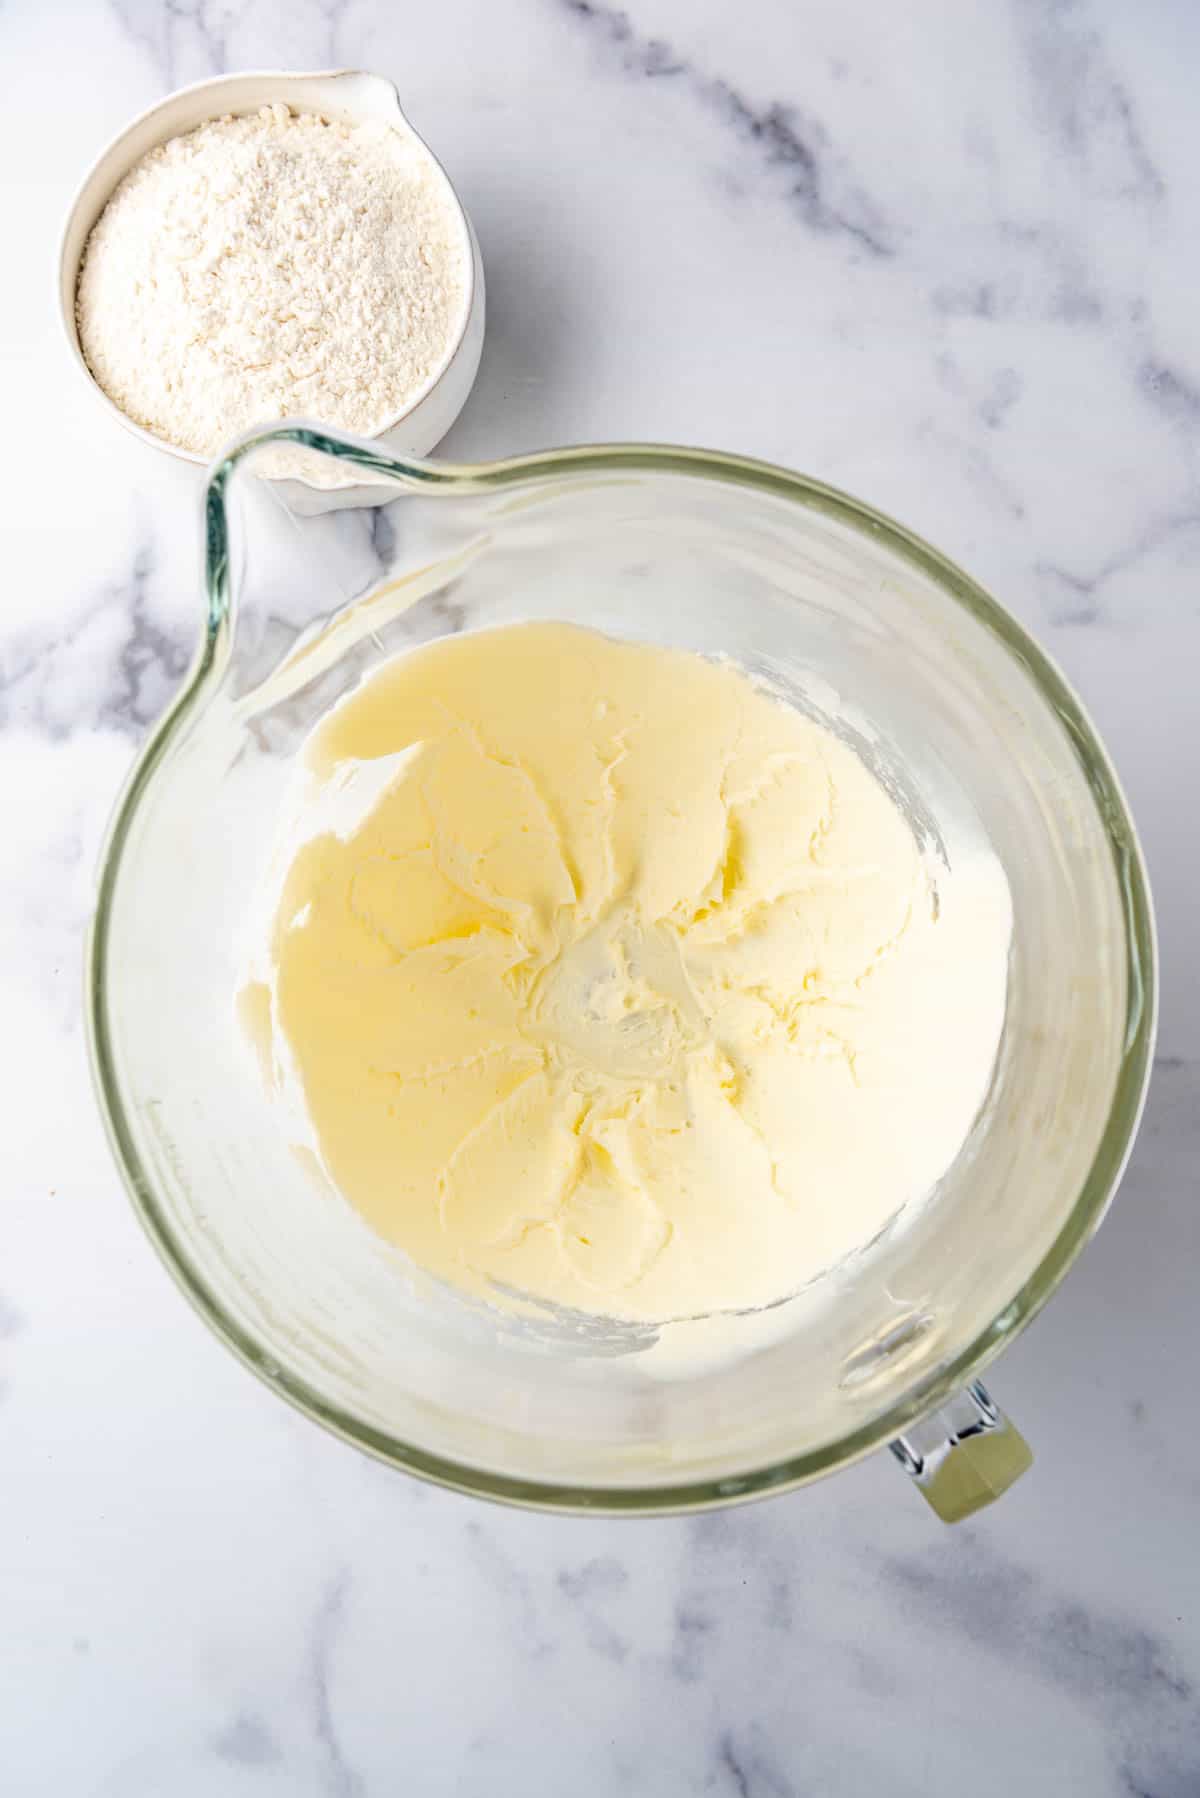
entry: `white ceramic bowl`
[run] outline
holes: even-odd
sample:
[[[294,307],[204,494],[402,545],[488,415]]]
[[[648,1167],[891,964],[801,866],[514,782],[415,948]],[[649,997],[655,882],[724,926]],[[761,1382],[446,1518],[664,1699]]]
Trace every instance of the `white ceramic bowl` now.
[[[442,439],[463,407],[477,373],[484,335],[485,295],[480,252],[470,220],[444,170],[404,116],[394,84],[382,77],[353,69],[312,73],[254,72],[208,79],[173,93],[136,118],[104,150],[84,180],[69,211],[59,249],[59,291],[61,314],[72,356],[94,395],[127,430],[168,455],[203,467],[210,458],[179,447],[137,424],[104,393],[87,366],[79,342],[75,307],[79,268],[88,236],[117,185],[149,150],[216,117],[251,114],[274,101],[344,123],[383,122],[422,147],[438,171],[469,248],[466,298],[461,327],[439,367],[406,407],[371,437],[399,456],[424,456]],[[319,492],[316,483],[290,477],[287,486],[308,491],[310,503],[302,509],[360,502],[371,495],[360,485]]]

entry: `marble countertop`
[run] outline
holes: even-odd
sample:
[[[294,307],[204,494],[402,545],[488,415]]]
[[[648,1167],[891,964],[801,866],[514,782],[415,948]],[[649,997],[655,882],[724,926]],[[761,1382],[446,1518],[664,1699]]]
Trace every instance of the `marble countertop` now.
[[[443,0],[427,9],[354,0],[133,0],[64,4],[0,15],[3,210],[18,254],[3,285],[5,583],[0,625],[0,934],[4,1119],[0,1137],[0,1789],[9,1794],[387,1798],[389,1794],[630,1793],[786,1798],[865,1793],[1185,1798],[1200,1792],[1200,1446],[1194,1428],[1200,1209],[1200,957],[1196,933],[1200,527],[1200,255],[1195,98],[1200,12],[1165,0],[918,0],[888,8],[857,0]],[[1145,1124],[1114,1213],[1061,1294],[995,1370],[995,1387],[1036,1447],[1035,1471],[988,1514],[945,1531],[884,1456],[804,1492],[723,1515],[642,1523],[555,1519],[498,1510],[396,1477],[324,1435],[247,1377],[176,1297],[123,1199],[91,1101],[80,1022],[81,948],[101,831],[138,741],[180,676],[200,621],[198,477],[116,431],[69,368],[51,298],[55,238],[72,187],[105,138],[166,89],[227,69],[341,63],[393,74],[412,117],[448,165],[476,222],[489,277],[489,330],[479,384],[446,448],[464,459],[565,441],[633,437],[709,444],[781,460],[857,492],[927,534],[1001,595],[1064,664],[1106,735],[1141,825],[1157,893],[1165,981],[1159,1056]]]

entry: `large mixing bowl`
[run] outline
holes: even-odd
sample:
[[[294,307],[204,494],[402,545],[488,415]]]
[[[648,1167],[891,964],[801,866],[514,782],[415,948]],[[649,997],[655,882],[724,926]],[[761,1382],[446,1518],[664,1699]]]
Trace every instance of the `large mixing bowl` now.
[[[960,1516],[1005,1486],[1029,1455],[977,1380],[980,1370],[1051,1295],[1104,1213],[1131,1145],[1150,1068],[1155,1004],[1153,928],[1145,871],[1125,803],[1095,731],[1056,669],[1001,606],[927,545],[855,500],[774,467],[720,455],[651,447],[582,448],[473,468],[395,461],[372,447],[294,425],[247,437],[214,468],[207,497],[208,612],[195,667],[143,753],[119,808],[105,858],[91,945],[89,1024],[101,1102],[120,1167],[151,1238],[199,1312],[251,1369],[311,1416],[387,1462],[463,1490],[546,1507],[644,1512],[711,1505],[811,1480],[888,1441],[943,1516]],[[729,656],[845,735],[905,804],[915,829],[951,862],[987,843],[1005,866],[1015,911],[1006,1024],[990,1092],[968,1140],[933,1195],[846,1264],[769,1315],[671,1326],[649,1354],[645,1332],[578,1319],[531,1321],[470,1304],[409,1267],[369,1229],[294,1146],[235,1022],[235,995],[246,971],[247,923],[299,748],[316,721],[384,658],[449,632],[536,618],[569,620],[633,639]],[[244,477],[262,446],[283,442],[352,467],[377,490],[380,509],[297,523],[267,484]]]

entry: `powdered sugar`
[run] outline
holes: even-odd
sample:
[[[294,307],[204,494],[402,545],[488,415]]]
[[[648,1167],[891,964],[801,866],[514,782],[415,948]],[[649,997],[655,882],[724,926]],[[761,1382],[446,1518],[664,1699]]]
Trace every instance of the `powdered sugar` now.
[[[239,430],[299,413],[364,435],[377,431],[420,395],[442,369],[461,332],[465,313],[470,251],[462,218],[445,178],[421,145],[382,124],[334,124],[276,103],[251,117],[217,119],[152,150],[118,186],[88,239],[77,289],[77,316],[82,353],[101,387],[136,422],[182,448],[210,455]]]

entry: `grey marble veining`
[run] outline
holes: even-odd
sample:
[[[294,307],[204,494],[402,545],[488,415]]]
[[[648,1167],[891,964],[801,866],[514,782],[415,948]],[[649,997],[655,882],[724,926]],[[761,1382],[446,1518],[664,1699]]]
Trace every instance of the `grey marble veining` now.
[[[1,12],[5,215],[25,254],[6,283],[6,578],[0,629],[0,955],[4,995],[0,1282],[0,1792],[348,1796],[554,1792],[857,1798],[859,1793],[1188,1798],[1200,1792],[1200,1453],[1194,1432],[1200,1206],[1200,952],[1196,951],[1200,477],[1195,7],[1097,0],[917,0],[901,9],[788,0],[448,0],[422,11],[355,0],[121,0]],[[489,329],[478,385],[445,450],[464,460],[588,438],[698,442],[778,459],[862,494],[956,556],[1032,626],[1080,689],[1111,747],[1143,832],[1158,900],[1164,987],[1160,1051],[1144,1127],[1112,1217],[1045,1315],[1003,1358],[994,1381],[1039,1459],[1000,1507],[944,1533],[882,1459],[800,1494],[733,1513],[638,1524],[507,1513],[415,1485],[361,1459],[278,1404],[208,1338],[159,1269],[122,1198],[90,1097],[80,1022],[80,947],[104,825],[133,753],[186,667],[202,618],[198,478],[115,431],[69,369],[48,300],[55,236],[73,186],[101,143],[165,89],[231,68],[360,64],[394,75],[407,111],[449,166],[478,227],[488,273]],[[327,543],[365,576],[385,549],[386,520],[343,519]]]

